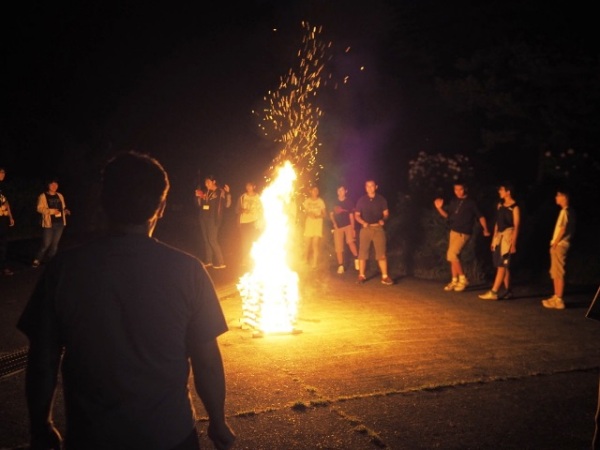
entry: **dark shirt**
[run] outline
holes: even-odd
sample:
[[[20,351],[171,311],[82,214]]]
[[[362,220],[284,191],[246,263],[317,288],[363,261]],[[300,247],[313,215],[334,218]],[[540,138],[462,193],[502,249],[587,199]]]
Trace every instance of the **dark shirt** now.
[[[204,197],[197,199],[200,210],[200,216],[202,220],[211,220],[219,223],[223,216],[223,212],[227,205],[227,194],[222,188],[216,188],[218,189],[205,191]]]
[[[379,220],[383,220],[383,211],[388,210],[388,204],[386,198],[376,193],[374,197],[370,197],[366,194],[357,201],[355,210],[360,213],[361,218],[369,224],[373,224],[378,223]]]
[[[350,199],[346,198],[341,202],[337,197],[333,206],[334,218],[335,222],[340,229],[349,225],[350,225],[350,216],[353,212],[353,204]],[[335,213],[335,208],[336,206],[341,208],[343,211],[339,213]]]
[[[499,232],[502,232],[508,228],[514,228],[514,218],[513,211],[517,206],[517,202],[509,206],[499,205],[496,214],[496,222]]]
[[[63,210],[63,206],[58,195],[56,194],[51,194],[46,191],[45,195],[48,207],[48,208],[52,209],[56,209],[61,212],[61,216],[52,215],[51,218],[53,224],[57,223],[58,224],[64,224],[62,216]]]
[[[450,203],[446,209],[448,216],[447,221],[451,230],[458,233],[471,235],[473,232],[473,227],[476,221],[480,219],[483,215],[480,211],[475,201],[468,197],[460,198],[455,197],[450,202]]]
[[[188,342],[208,342],[227,330],[227,325],[212,282],[199,259],[146,236],[133,234],[109,236],[83,246],[63,251],[50,262],[41,277],[18,323],[18,328],[34,341],[55,349],[65,347],[62,365],[65,405],[67,413],[67,448],[172,448],[187,437],[195,424],[189,393],[188,380],[190,376]]]

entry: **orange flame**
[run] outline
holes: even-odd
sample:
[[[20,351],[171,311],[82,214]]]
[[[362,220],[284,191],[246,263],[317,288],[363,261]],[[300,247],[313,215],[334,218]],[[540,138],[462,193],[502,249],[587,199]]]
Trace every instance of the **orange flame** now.
[[[243,275],[237,286],[242,298],[242,308],[243,312],[242,325],[247,325],[263,333],[294,332],[299,297],[298,288],[298,275],[289,268],[287,254],[289,249],[290,233],[290,219],[296,174],[290,162],[286,161],[279,169],[276,179],[261,193],[265,223],[265,228],[262,234],[252,247],[251,254],[254,264],[252,271]]]

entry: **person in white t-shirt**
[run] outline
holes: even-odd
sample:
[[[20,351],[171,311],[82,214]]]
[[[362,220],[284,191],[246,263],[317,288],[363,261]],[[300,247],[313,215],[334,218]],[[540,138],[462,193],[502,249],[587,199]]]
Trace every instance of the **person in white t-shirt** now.
[[[565,308],[563,297],[565,285],[565,268],[567,255],[575,229],[575,225],[576,219],[574,210],[569,206],[570,198],[570,194],[567,189],[557,189],[555,198],[556,204],[561,207],[555,226],[552,238],[550,242],[550,276],[553,281],[554,293],[552,297],[542,301],[542,305],[547,308],[561,310]]]
[[[255,183],[248,181],[245,186],[245,191],[239,198],[236,207],[236,211],[239,217],[238,221],[240,233],[240,237],[242,261],[243,266],[249,266],[251,261],[250,253],[254,242],[258,239],[264,226],[263,209],[262,202],[260,196],[256,191],[256,187]]]
[[[323,219],[326,215],[326,206],[324,201],[319,195],[319,188],[313,185],[310,189],[310,196],[303,201],[303,209],[306,215],[304,228],[305,248],[305,255],[306,261],[310,263],[312,269],[316,269],[320,256],[323,233]]]

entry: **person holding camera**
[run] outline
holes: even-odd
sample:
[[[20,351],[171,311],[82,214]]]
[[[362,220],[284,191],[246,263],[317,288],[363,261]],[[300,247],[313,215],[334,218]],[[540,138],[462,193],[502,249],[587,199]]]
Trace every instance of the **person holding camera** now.
[[[38,196],[37,207],[37,212],[41,215],[42,237],[42,243],[32,263],[32,267],[37,268],[43,261],[47,261],[53,258],[57,252],[58,248],[64,229],[67,224],[66,216],[72,213],[67,209],[64,196],[58,191],[59,183],[58,178],[50,178],[47,183],[47,190]]]

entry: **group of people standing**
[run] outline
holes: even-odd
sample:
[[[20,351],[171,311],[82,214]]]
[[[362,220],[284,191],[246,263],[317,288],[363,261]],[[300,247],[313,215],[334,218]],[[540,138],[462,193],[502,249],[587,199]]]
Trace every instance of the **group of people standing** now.
[[[225,269],[226,265],[219,239],[219,234],[224,216],[224,212],[232,206],[232,196],[229,185],[225,184],[220,188],[214,175],[204,177],[203,186],[197,185],[195,193],[199,214],[199,220],[204,246],[204,263],[206,267],[211,267],[215,269]],[[250,265],[250,255],[252,243],[258,238],[263,226],[263,212],[261,199],[254,182],[248,181],[245,185],[245,191],[237,200],[235,210],[238,216],[238,224],[240,232],[240,238],[242,266],[246,267]]]
[[[389,217],[389,210],[386,198],[377,193],[377,183],[372,179],[365,182],[365,193],[355,204],[347,197],[348,191],[345,185],[341,184],[336,189],[337,196],[329,211],[317,186],[311,186],[307,196],[300,206],[304,219],[302,235],[304,240],[304,259],[314,270],[318,266],[321,256],[324,231],[324,220],[328,217],[332,223],[334,246],[338,265],[337,274],[345,273],[344,254],[346,244],[354,259],[354,268],[358,273],[358,284],[368,281],[365,273],[372,246],[381,274],[381,282],[387,286],[394,283],[388,274],[386,251],[386,235],[384,226]],[[229,186],[225,184],[220,188],[214,176],[208,176],[203,179],[203,184],[196,187],[195,195],[200,217],[199,219],[204,245],[204,266],[219,269],[227,268],[219,241],[219,231],[221,227],[225,210],[232,206],[232,198]],[[255,184],[249,180],[245,186],[245,192],[239,196],[235,205],[240,236],[241,260],[242,267],[248,267],[251,262],[251,253],[252,243],[258,239],[264,227],[263,205]],[[357,224],[360,228],[357,245]]]
[[[67,222],[66,216],[70,215],[70,211],[66,206],[65,197],[58,191],[59,183],[57,178],[49,178],[46,183],[46,190],[37,197],[36,211],[40,216],[40,222],[42,230],[42,237],[40,246],[36,252],[31,267],[36,268],[53,258],[57,253],[60,240]],[[9,267],[7,254],[9,227],[16,226],[4,183],[6,172],[5,167],[0,167],[0,274],[11,277],[15,272]]]
[[[514,196],[514,186],[509,182],[502,182],[498,188],[499,201],[496,206],[495,223],[492,234],[489,230],[486,219],[474,200],[468,196],[467,186],[462,182],[456,181],[454,185],[454,197],[446,207],[442,198],[434,199],[434,207],[446,221],[450,230],[447,256],[452,276],[451,280],[443,289],[447,291],[464,291],[469,284],[461,263],[460,256],[466,244],[470,239],[476,222],[480,223],[484,237],[492,236],[491,245],[492,257],[496,273],[491,289],[477,297],[483,300],[491,300],[508,299],[512,297],[510,268],[511,258],[517,251],[517,245],[521,223],[521,210]],[[551,297],[542,301],[542,305],[547,308],[561,310],[565,308],[563,299],[566,258],[575,229],[576,220],[574,210],[569,206],[570,194],[566,188],[559,188],[556,192],[555,201],[560,210],[549,247],[550,261],[550,276],[553,282],[554,292]]]
[[[367,263],[373,246],[380,272],[382,284],[391,285],[395,282],[388,276],[388,269],[386,251],[386,235],[384,226],[389,217],[389,211],[387,199],[376,192],[378,187],[375,180],[370,179],[365,182],[365,193],[354,205],[347,195],[348,191],[345,185],[341,184],[336,188],[337,197],[333,202],[328,214],[332,224],[334,245],[338,266],[337,273],[342,275],[345,271],[344,258],[345,243],[354,258],[354,268],[359,272],[357,282],[361,284],[367,281],[366,273]],[[317,268],[321,250],[324,226],[324,220],[327,215],[327,210],[325,202],[319,195],[319,188],[313,185],[310,189],[310,196],[303,202],[302,207],[305,214],[304,237],[306,244],[304,257],[313,269]],[[360,226],[358,248],[356,244],[356,223]]]

